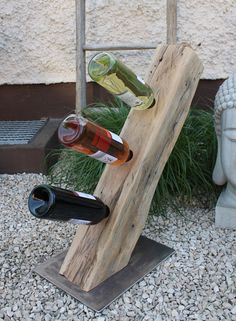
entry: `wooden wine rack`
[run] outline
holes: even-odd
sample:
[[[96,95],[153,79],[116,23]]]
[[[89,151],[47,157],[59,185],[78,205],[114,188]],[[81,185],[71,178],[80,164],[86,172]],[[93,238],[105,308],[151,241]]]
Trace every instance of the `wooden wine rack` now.
[[[143,111],[131,110],[120,135],[128,141],[130,148],[133,152],[133,159],[122,166],[116,167],[107,165],[100,179],[94,194],[109,206],[111,213],[109,218],[94,226],[80,226],[60,268],[60,277],[64,278],[74,286],[78,286],[80,290],[92,292],[95,287],[99,287],[106,280],[110,279],[129,264],[130,258],[144,227],[149,211],[154,192],[165,165],[178,137],[187,115],[203,68],[202,64],[194,51],[186,44],[178,45],[165,45],[158,47],[145,80],[153,89],[156,102],[153,108]]]

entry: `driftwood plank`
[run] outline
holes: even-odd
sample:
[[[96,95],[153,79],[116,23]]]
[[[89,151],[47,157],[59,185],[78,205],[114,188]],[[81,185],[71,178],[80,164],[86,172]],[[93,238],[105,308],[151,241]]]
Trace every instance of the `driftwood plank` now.
[[[88,291],[127,265],[133,250],[144,226],[150,207],[151,201],[159,179],[170,154],[174,146],[185,120],[203,68],[201,63],[194,51],[186,45],[170,45],[160,46],[157,50],[153,61],[147,74],[146,80],[153,89],[155,95],[158,99],[154,107],[148,110],[142,111],[131,110],[120,135],[127,140],[134,154],[133,159],[126,164],[119,167],[106,166],[102,176],[100,179],[94,194],[101,198],[111,209],[111,214],[108,219],[95,226],[80,226],[60,270],[60,274],[62,274],[74,283],[80,285],[81,289]]]

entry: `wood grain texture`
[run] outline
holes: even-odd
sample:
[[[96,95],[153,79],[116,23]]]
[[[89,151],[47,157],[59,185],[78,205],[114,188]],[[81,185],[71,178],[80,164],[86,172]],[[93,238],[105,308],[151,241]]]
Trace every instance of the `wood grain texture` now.
[[[81,113],[82,108],[86,107],[86,54],[84,49],[85,43],[85,32],[86,15],[85,0],[76,0],[75,5],[76,3],[76,106],[75,110],[77,114]]]
[[[71,281],[79,285],[83,290],[88,291],[127,265],[133,250],[145,224],[155,189],[165,165],[178,137],[185,120],[203,68],[201,63],[194,51],[186,45],[178,45],[160,46],[157,50],[153,61],[147,74],[146,80],[153,89],[156,99],[156,103],[153,108],[143,111],[131,110],[120,135],[127,140],[134,155],[132,160],[118,168],[107,165],[100,179],[94,194],[102,199],[109,207],[111,211],[109,218],[95,226],[79,226],[76,235],[61,267],[60,272]]]
[[[166,18],[167,30],[167,44],[175,44],[177,41],[177,0],[167,0]]]

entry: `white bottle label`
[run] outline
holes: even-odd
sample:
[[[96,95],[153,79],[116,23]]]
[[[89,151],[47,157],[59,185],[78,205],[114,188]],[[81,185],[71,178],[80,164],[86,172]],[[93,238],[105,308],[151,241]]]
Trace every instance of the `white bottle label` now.
[[[83,224],[87,225],[93,223],[91,221],[87,221],[79,219],[72,219],[68,220],[69,223],[76,224]]]
[[[139,76],[137,76],[137,79],[142,83],[145,85],[145,83],[143,79]]]
[[[142,100],[135,96],[132,92],[128,91],[125,91],[127,92],[117,95],[116,96],[122,100],[124,102],[131,107],[135,107],[141,105],[143,103]]]
[[[110,132],[112,139],[122,144],[123,144],[123,142],[121,138],[117,135],[111,132]]]
[[[93,195],[82,192],[77,192],[77,191],[74,193],[81,197],[89,199],[93,199],[96,200],[96,199]]]
[[[91,155],[88,155],[91,157],[105,163],[110,164],[116,161],[117,159],[117,158],[105,153],[101,151],[99,151]]]

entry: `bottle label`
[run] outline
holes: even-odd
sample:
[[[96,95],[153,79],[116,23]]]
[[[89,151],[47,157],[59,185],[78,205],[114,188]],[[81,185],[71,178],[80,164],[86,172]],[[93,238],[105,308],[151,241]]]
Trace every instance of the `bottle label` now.
[[[102,128],[98,128],[97,127],[96,132],[92,141],[92,145],[96,147],[99,150],[106,153],[110,147],[113,140],[122,144],[123,144],[123,142],[121,138],[117,135],[109,131]]]
[[[87,225],[92,223],[92,221],[88,221],[79,219],[72,219],[68,220],[69,223],[76,224],[82,224]]]
[[[99,151],[91,155],[88,155],[91,157],[105,163],[110,164],[116,161],[117,159],[116,157],[112,156],[101,151]]]
[[[146,85],[143,79],[139,76],[137,76],[137,79],[142,83],[145,85]]]
[[[99,151],[100,150],[104,152],[107,152],[111,144],[111,133],[107,130],[103,128],[98,127],[97,129],[96,127],[96,131],[92,141],[92,145],[96,147]]]
[[[111,132],[109,132],[111,135],[112,139],[122,144],[123,144],[123,142],[121,138],[117,135]]]
[[[124,102],[131,107],[135,107],[140,105],[144,102],[142,100],[135,96],[132,92],[128,91],[125,92],[121,94],[117,95],[115,95],[119,98]]]
[[[89,199],[93,199],[96,200],[96,199],[93,195],[82,192],[79,192],[75,191],[75,194],[81,197]]]

